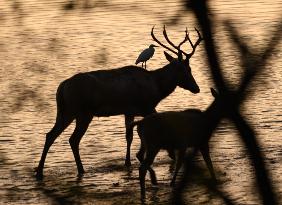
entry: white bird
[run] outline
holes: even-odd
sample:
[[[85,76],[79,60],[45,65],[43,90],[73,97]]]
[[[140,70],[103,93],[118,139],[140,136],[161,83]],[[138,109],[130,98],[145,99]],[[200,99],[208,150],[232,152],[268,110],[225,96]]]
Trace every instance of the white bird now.
[[[143,64],[145,61],[145,70],[146,68],[146,61],[147,61],[153,56],[155,51],[154,47],[159,47],[157,46],[156,46],[152,44],[148,47],[150,48],[148,48],[141,52],[141,53],[137,59],[135,63],[136,65],[141,62],[142,62],[142,67],[143,69]]]

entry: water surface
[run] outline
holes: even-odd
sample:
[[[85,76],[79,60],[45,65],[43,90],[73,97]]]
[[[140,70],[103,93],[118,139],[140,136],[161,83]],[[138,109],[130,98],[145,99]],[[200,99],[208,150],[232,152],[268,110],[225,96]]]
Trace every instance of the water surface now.
[[[123,116],[103,118],[94,118],[80,145],[81,157],[87,174],[81,179],[76,177],[76,167],[68,141],[74,128],[73,124],[59,137],[49,151],[44,171],[45,177],[42,182],[35,181],[33,170],[37,165],[44,145],[45,135],[53,126],[56,113],[55,93],[59,82],[78,72],[115,68],[133,64],[141,51],[152,43],[150,32],[152,26],[156,24],[155,35],[162,40],[162,25],[167,24],[168,33],[173,41],[180,42],[184,36],[185,26],[189,29],[193,42],[197,37],[192,27],[198,27],[191,12],[185,12],[182,1],[154,1],[144,0],[136,2],[119,0],[111,1],[88,1],[87,6],[81,1],[71,10],[64,10],[67,1],[60,0],[46,1],[42,0],[8,1],[0,0],[0,80],[0,107],[1,111],[0,126],[0,191],[1,195],[0,204],[54,204],[58,203],[81,204],[140,204],[138,176],[138,161],[134,158],[139,146],[139,139],[135,132],[132,147],[132,168],[128,170],[123,166],[126,147]],[[282,129],[281,125],[282,119],[282,87],[281,80],[282,72],[281,43],[278,53],[273,55],[265,73],[257,79],[258,88],[245,104],[243,111],[256,131],[280,200],[282,193],[282,152],[281,145]],[[282,10],[282,1],[257,1],[253,0],[232,2],[224,0],[215,0],[212,7],[216,20],[215,34],[225,70],[225,76],[236,85],[241,73],[238,52],[228,40],[229,36],[222,25],[222,20],[230,18],[245,40],[258,49],[267,43],[269,36],[277,23]],[[236,201],[241,204],[258,204],[258,196],[254,183],[254,172],[249,163],[248,157],[235,129],[229,122],[223,122],[211,140],[211,155],[221,186]],[[208,70],[202,43],[191,60],[192,71],[201,88],[201,93],[196,95],[179,88],[157,107],[157,111],[180,110],[190,107],[204,109],[213,101],[208,89],[213,85]],[[164,151],[157,156],[154,165],[159,182],[158,188],[153,188],[147,180],[147,202],[153,204],[167,204],[170,196],[171,162]],[[186,195],[186,201],[195,204],[222,204],[220,200],[206,189],[195,184],[191,186]],[[154,57],[147,63],[149,71],[163,66],[167,63],[163,55],[163,49],[157,48]],[[197,161],[204,165],[202,158],[198,156]]]

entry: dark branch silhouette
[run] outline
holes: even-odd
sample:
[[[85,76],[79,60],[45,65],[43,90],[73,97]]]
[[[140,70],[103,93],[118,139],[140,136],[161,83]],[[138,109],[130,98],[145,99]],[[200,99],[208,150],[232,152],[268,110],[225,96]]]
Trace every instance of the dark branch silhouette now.
[[[242,55],[241,58],[244,71],[241,82],[236,91],[231,91],[228,87],[222,76],[222,68],[219,63],[219,59],[215,47],[215,42],[212,35],[213,22],[208,15],[211,13],[206,0],[192,0],[186,5],[194,12],[201,27],[205,41],[205,49],[208,56],[208,60],[213,79],[218,89],[225,106],[221,108],[228,113],[226,117],[232,120],[239,132],[249,154],[252,163],[255,169],[256,179],[263,204],[277,204],[277,200],[275,195],[273,186],[267,169],[266,168],[262,154],[260,150],[260,146],[257,141],[255,133],[240,113],[239,108],[243,100],[247,98],[246,90],[255,77],[264,69],[270,55],[274,52],[276,47],[281,39],[282,20],[277,29],[272,36],[268,44],[262,53],[255,53],[251,51],[248,45],[240,40],[238,33],[232,26],[230,22],[225,23],[227,28],[230,32],[233,40],[235,44],[239,49]],[[174,193],[174,197],[173,202],[177,204],[184,204],[181,197],[181,194],[188,183],[187,176],[189,167],[194,156],[192,155],[186,159],[186,163],[184,176],[178,187]],[[251,63],[249,58],[254,59]]]

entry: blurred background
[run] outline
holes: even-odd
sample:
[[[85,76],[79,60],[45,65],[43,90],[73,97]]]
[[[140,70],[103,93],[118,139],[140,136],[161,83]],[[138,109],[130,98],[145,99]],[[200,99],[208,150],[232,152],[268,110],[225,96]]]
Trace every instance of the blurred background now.
[[[153,43],[150,33],[155,24],[155,36],[163,42],[162,29],[165,23],[170,38],[177,43],[183,40],[186,26],[193,42],[198,38],[194,28],[198,26],[191,11],[187,11],[184,1],[158,0],[153,2],[149,0],[135,1],[111,0],[0,0],[0,183],[1,204],[140,204],[138,173],[139,162],[134,158],[139,146],[139,139],[135,132],[132,150],[132,167],[129,171],[123,167],[126,146],[123,116],[104,118],[94,118],[80,145],[81,158],[87,173],[81,180],[76,177],[76,165],[68,141],[74,127],[70,126],[57,140],[50,150],[46,161],[44,181],[38,182],[33,176],[33,169],[37,166],[45,141],[45,135],[53,126],[56,114],[55,92],[60,82],[76,73],[102,69],[111,69],[133,64],[141,51]],[[225,0],[215,0],[210,2],[215,25],[214,34],[224,70],[224,74],[231,84],[238,84],[242,71],[239,65],[239,53],[229,40],[229,34],[225,29],[222,22],[227,19],[231,20],[245,41],[258,50],[267,43],[271,34],[281,17],[282,0],[269,1],[243,0],[232,2]],[[259,77],[256,91],[243,106],[243,112],[256,132],[280,201],[282,201],[282,151],[281,147],[282,127],[282,85],[281,80],[282,72],[281,43],[278,52],[273,55],[265,73]],[[254,173],[242,144],[232,124],[223,121],[211,141],[211,156],[222,188],[237,202],[243,204],[258,204],[257,190],[254,184]],[[193,74],[201,89],[201,93],[195,95],[180,88],[159,104],[157,111],[180,110],[187,108],[196,108],[205,109],[213,99],[208,88],[213,87],[202,42],[190,62]],[[157,190],[147,182],[147,203],[152,204],[169,204],[171,169],[172,165],[166,153],[162,151],[155,161],[154,166],[160,183]],[[192,204],[222,204],[221,200],[206,189],[195,184],[189,190],[186,201]],[[167,64],[162,48],[157,47],[153,58],[147,62],[147,70],[154,70]],[[202,158],[198,156],[197,161],[204,165]],[[189,52],[191,48],[187,44],[183,47]]]

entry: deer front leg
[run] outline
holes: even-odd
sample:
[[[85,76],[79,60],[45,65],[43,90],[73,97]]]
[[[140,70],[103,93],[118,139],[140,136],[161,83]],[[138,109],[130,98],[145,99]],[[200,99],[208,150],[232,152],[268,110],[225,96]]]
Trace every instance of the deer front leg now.
[[[133,138],[133,128],[129,125],[131,125],[131,122],[132,124],[134,120],[134,116],[129,116],[125,115],[125,121],[126,133],[127,149],[126,153],[125,166],[129,167],[130,165],[131,167],[130,153],[130,149]]]
[[[140,148],[137,154],[136,155],[136,156],[140,163],[142,163],[143,159],[144,161],[145,148],[142,142],[141,140],[141,143]]]

